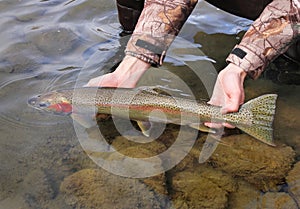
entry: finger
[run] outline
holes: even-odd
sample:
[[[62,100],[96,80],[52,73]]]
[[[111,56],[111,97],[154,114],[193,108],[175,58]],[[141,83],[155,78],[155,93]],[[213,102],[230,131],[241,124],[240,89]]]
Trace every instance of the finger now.
[[[225,104],[221,110],[221,113],[224,114],[232,112],[237,112],[239,109],[240,104],[244,103],[243,102],[243,95],[244,95],[243,91],[240,86],[237,86],[235,89],[235,90],[228,91],[228,93],[225,98]]]
[[[223,126],[231,129],[235,128],[236,127],[228,123],[222,123]]]
[[[225,100],[224,99],[225,95],[223,89],[219,88],[216,85],[216,88],[215,88],[212,96],[208,102],[207,103],[211,105],[219,106],[223,106],[225,104]]]
[[[226,102],[226,105],[225,106],[221,108],[221,113],[224,114],[233,112],[237,112],[239,110],[240,102],[237,100],[232,100],[234,101],[230,100],[232,101]]]
[[[204,125],[210,128],[219,129],[223,127],[223,125],[218,123],[205,122]]]
[[[210,128],[219,129],[224,127],[232,129],[236,127],[228,123],[217,123],[205,122],[204,125]]]
[[[101,81],[102,79],[98,77],[96,78],[94,78],[89,81],[86,85],[83,86],[85,87],[90,87],[97,86],[101,86]]]
[[[84,87],[90,87],[95,86],[94,82],[95,83],[92,78],[88,83],[83,86]]]
[[[114,75],[110,73],[92,79],[84,86],[89,87],[118,87],[118,83],[117,79],[113,76]]]

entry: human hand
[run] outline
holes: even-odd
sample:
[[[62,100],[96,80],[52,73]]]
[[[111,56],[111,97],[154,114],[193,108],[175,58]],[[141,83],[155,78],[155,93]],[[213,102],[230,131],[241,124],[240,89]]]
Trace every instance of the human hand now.
[[[216,81],[211,99],[208,103],[209,104],[221,107],[221,113],[223,114],[231,112],[235,112],[238,111],[240,105],[244,103],[244,90],[243,85],[245,78],[247,74],[243,69],[234,64],[230,63],[227,67],[222,70],[219,74]],[[223,126],[230,128],[235,128],[228,123],[219,124],[207,122],[206,121],[205,125],[212,128],[219,128]]]
[[[130,56],[126,56],[114,72],[99,76],[92,79],[84,86],[89,87],[114,87],[133,88],[135,87],[138,81],[145,71],[150,68],[150,64],[143,61],[137,58]]]

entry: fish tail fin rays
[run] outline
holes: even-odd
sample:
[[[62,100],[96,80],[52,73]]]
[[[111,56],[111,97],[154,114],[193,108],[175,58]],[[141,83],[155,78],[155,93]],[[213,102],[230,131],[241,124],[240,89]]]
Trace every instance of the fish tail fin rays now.
[[[276,106],[277,95],[275,94],[266,94],[251,100],[241,106],[240,112],[247,111],[251,113],[251,124],[247,125],[239,124],[236,125],[239,129],[259,140],[269,145],[274,146],[276,145],[273,142],[273,130],[272,126],[274,118]]]

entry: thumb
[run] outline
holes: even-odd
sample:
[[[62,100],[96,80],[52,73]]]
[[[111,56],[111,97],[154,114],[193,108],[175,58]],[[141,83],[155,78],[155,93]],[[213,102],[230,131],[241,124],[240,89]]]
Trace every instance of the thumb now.
[[[237,97],[232,98],[226,99],[225,104],[221,109],[221,113],[224,114],[232,112],[237,112],[239,109],[239,107],[241,103],[239,98]]]

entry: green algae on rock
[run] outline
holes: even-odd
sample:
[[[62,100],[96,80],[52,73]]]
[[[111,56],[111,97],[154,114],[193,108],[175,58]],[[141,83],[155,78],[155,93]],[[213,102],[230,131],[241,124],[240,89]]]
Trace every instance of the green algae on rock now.
[[[242,134],[240,135],[234,135],[222,138],[222,141],[228,145],[226,146],[219,145],[208,161],[211,164],[217,168],[219,168],[233,176],[241,177],[255,186],[260,189],[266,191],[273,188],[278,184],[283,183],[284,178],[290,169],[294,161],[295,153],[292,148],[284,145],[279,145],[276,147],[271,147],[261,143],[258,143],[249,136]]]
[[[292,198],[292,197],[287,194],[288,193],[280,192],[268,192],[263,195],[261,200],[261,204],[259,208],[268,209],[298,209],[298,207],[296,203]]]
[[[259,204],[259,200],[261,193],[261,192],[252,185],[247,182],[243,180],[238,180],[237,178],[237,187],[238,187],[236,191],[232,193],[230,193],[228,205],[228,208],[257,208],[258,202]]]
[[[221,171],[218,171],[210,167],[201,165],[196,168],[176,173],[174,175],[171,180],[172,194],[173,206],[176,208],[203,208],[218,209],[227,208],[228,198],[228,193],[236,191],[236,185],[233,178],[229,175]]]
[[[142,208],[149,209],[158,209],[166,207],[166,202],[161,200],[163,198],[158,198],[156,194],[139,181],[135,179],[124,178],[113,175],[103,170],[91,169],[84,169],[73,174],[65,178],[60,187],[60,191],[64,194],[66,203],[75,208],[84,208],[88,209],[97,208],[110,208],[112,207],[120,209]]]
[[[300,162],[299,162],[295,164],[293,169],[291,170],[286,178],[286,179],[288,186],[288,191],[289,193],[294,199],[297,203],[299,206],[300,204]]]
[[[123,136],[118,136],[112,141],[112,146],[121,153],[124,152],[123,154],[130,157],[141,158],[143,158],[155,156],[160,153],[166,150],[167,148],[163,143],[158,140],[152,141],[148,138],[144,136],[127,136],[129,137]],[[148,154],[139,152],[139,148],[140,149],[148,150]],[[150,141],[148,142],[150,143],[137,143],[140,142],[144,141],[146,140]],[[136,151],[132,150],[134,152],[129,152],[128,148],[129,149],[136,149]]]
[[[229,208],[250,208],[273,209],[296,209],[298,208],[296,203],[290,195],[286,193],[282,192],[271,192],[263,193],[255,188],[251,185],[248,183],[244,181],[239,181],[238,185],[239,187],[237,191],[233,193],[230,194],[229,201]]]

